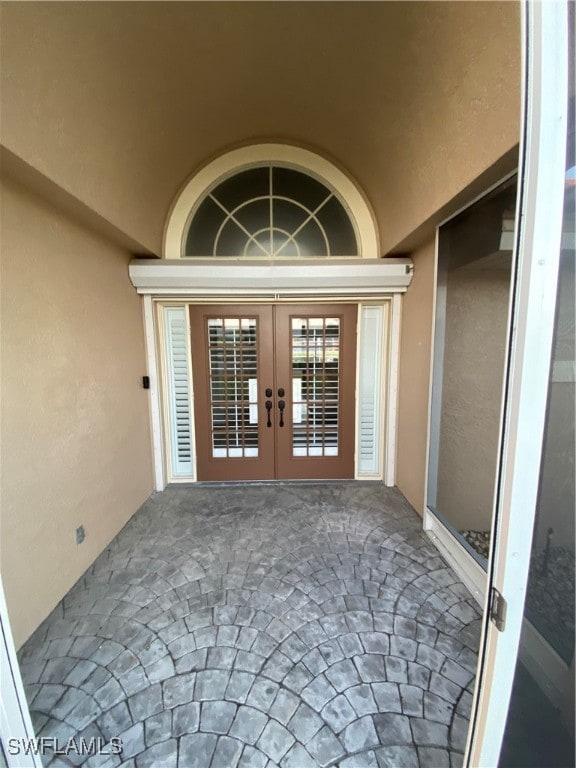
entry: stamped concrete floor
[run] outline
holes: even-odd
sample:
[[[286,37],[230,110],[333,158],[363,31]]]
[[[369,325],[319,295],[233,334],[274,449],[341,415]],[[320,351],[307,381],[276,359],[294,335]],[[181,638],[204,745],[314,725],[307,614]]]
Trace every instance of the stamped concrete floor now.
[[[45,756],[45,765],[207,768],[304,768],[308,766],[453,768],[462,764],[476,666],[480,616],[475,602],[421,531],[421,520],[397,491],[372,483],[335,483],[171,488],[147,502],[19,652],[21,667],[37,735],[57,737],[59,748],[71,737],[122,738],[122,756]]]

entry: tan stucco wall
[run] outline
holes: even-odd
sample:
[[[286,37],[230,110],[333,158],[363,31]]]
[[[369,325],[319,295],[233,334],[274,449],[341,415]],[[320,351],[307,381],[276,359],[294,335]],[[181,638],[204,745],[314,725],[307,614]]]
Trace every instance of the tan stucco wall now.
[[[521,61],[520,2],[455,2],[408,3],[415,18],[411,28],[409,54],[418,64],[411,67],[404,82],[406,101],[400,104],[398,120],[394,121],[399,138],[386,158],[386,176],[393,183],[388,190],[390,198],[386,207],[385,232],[382,237],[384,251],[412,241],[411,233],[430,220],[435,224],[498,180],[510,169],[508,157],[501,167],[496,161],[513,149],[519,140],[520,123]],[[475,181],[486,172],[495,174],[478,186]],[[470,186],[469,190],[460,196],[461,191]]]
[[[448,274],[446,312],[446,329],[444,355],[436,508],[459,530],[490,530],[496,477],[496,470],[510,286],[509,270],[474,270],[458,269]]]
[[[382,253],[404,246],[405,240],[518,143],[520,92],[520,2],[457,2],[306,2],[274,3],[229,2],[3,3],[1,52],[2,144],[145,247],[159,254],[166,214],[179,188],[198,166],[234,145],[266,139],[285,140],[319,150],[349,171],[366,193],[378,219]]]
[[[430,375],[431,345],[433,325],[434,260],[435,248],[434,242],[430,241],[411,254],[414,264],[414,275],[410,287],[403,298],[400,355],[398,413],[397,468],[397,486],[416,510],[423,515],[425,503],[425,478]]]
[[[141,388],[141,377],[146,371],[141,303],[129,281],[127,271],[129,254],[77,225],[9,181],[2,186],[1,423],[1,570],[16,646],[20,645],[46,616],[152,491],[152,478],[147,393]],[[83,524],[87,535],[82,545],[75,543],[75,529]]]

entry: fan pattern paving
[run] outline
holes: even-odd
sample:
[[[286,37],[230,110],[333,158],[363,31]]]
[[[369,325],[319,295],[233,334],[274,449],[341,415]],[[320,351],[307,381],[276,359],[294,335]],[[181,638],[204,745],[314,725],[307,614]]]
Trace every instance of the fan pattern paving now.
[[[123,754],[110,756],[46,755],[45,765],[205,768],[339,766],[347,768],[394,766],[451,767],[462,765],[477,659],[480,616],[475,602],[421,531],[421,521],[398,491],[373,483],[329,483],[171,488],[147,502],[19,652],[21,667],[36,732],[38,736],[122,739]]]

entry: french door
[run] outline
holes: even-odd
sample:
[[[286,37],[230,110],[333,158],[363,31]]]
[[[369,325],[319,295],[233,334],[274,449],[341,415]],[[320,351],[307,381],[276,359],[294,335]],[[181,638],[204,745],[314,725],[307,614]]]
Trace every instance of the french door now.
[[[220,305],[216,306],[194,306],[190,308],[198,480],[239,480],[352,478],[354,474],[355,379],[356,361],[356,325],[357,309],[355,305]]]

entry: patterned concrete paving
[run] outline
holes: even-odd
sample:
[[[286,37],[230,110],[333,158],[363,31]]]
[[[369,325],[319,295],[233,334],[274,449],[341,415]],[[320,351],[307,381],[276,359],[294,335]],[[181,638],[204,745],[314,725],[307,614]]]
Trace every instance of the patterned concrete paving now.
[[[60,748],[71,737],[123,739],[122,756],[47,756],[44,764],[144,768],[150,766],[188,768],[305,768],[309,766],[453,768],[462,764],[475,673],[480,616],[474,601],[421,531],[421,521],[400,494],[377,483],[351,483],[197,487],[169,489],[150,498],[18,654],[37,735],[56,737]]]

